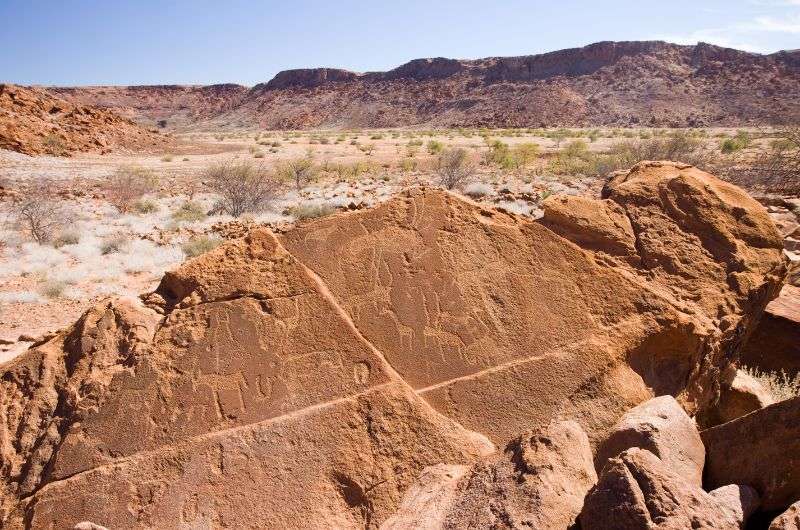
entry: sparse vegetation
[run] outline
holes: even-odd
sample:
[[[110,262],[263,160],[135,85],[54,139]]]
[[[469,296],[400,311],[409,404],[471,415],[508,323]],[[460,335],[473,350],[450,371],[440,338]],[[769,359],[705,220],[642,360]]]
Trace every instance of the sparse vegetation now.
[[[741,368],[746,374],[752,377],[760,383],[772,396],[777,401],[782,401],[793,398],[800,395],[800,374],[791,377],[783,370],[777,372],[763,371],[745,366]]]
[[[158,184],[158,180],[152,171],[139,166],[131,165],[117,168],[114,173],[108,176],[104,185],[107,200],[121,212],[125,213],[131,211],[136,203],[142,199],[145,195],[154,191]]]
[[[310,156],[291,159],[280,163],[277,168],[277,174],[281,180],[294,183],[295,187],[298,191],[314,180],[317,174],[318,170]]]
[[[63,297],[67,286],[66,282],[55,280],[48,280],[40,285],[38,291],[41,296],[51,299]]]
[[[40,244],[49,243],[70,219],[70,213],[62,201],[56,194],[52,184],[44,182],[36,187],[25,191],[19,200],[12,205],[12,218],[18,230]]]
[[[198,203],[191,201],[185,201],[172,215],[172,219],[179,222],[190,222],[199,221],[205,219],[207,216],[205,209]]]
[[[293,207],[290,212],[296,219],[300,220],[316,218],[327,216],[335,212],[336,208],[329,204],[325,203],[306,203],[308,204],[303,204]]]
[[[206,170],[204,174],[204,179],[208,184],[220,197],[212,212],[226,213],[234,217],[238,217],[247,212],[259,212],[264,210],[274,199],[281,187],[277,179],[263,167],[248,161],[230,162],[215,165]]]
[[[185,255],[190,258],[195,257],[210,251],[219,246],[223,241],[219,238],[202,235],[195,237],[183,244],[181,248]]]
[[[452,189],[464,185],[469,178],[474,174],[475,167],[470,159],[467,151],[463,148],[445,149],[437,158],[436,171],[441,185],[448,189]]]
[[[154,213],[160,210],[159,209],[158,203],[152,200],[145,199],[141,199],[135,202],[134,202],[131,209],[135,212],[142,215]]]

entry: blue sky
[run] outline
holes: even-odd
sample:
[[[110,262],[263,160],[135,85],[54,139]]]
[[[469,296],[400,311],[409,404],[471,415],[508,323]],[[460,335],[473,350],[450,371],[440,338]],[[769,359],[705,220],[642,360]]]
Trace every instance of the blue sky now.
[[[543,1],[501,0],[368,0],[285,0],[281,1],[209,0],[0,0],[0,81],[52,85],[209,83],[234,82],[250,85],[267,80],[280,70],[303,67],[332,66],[359,71],[386,70],[414,58],[439,56],[459,58],[531,54],[588,44],[602,40],[666,40],[682,43],[703,41],[764,53],[800,47],[800,0]]]

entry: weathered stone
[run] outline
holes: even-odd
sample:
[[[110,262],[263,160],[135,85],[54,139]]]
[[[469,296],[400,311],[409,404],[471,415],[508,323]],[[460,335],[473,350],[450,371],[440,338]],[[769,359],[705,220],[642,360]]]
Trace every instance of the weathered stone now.
[[[746,492],[739,497],[747,506],[736,507],[736,496],[727,491],[712,495],[689,483],[649,451],[633,447],[608,461],[600,476],[598,483],[587,495],[580,517],[581,530],[652,530],[706,529],[711,530],[740,530],[744,526],[743,515],[752,510],[752,501]]]
[[[779,296],[768,305],[760,321],[744,347],[741,358],[741,364],[767,372],[779,372],[784,371],[790,378],[800,373],[800,288],[792,285],[785,285],[781,291]]]
[[[723,374],[720,399],[709,416],[713,425],[730,421],[772,404],[774,400],[771,394],[758,381],[741,370],[732,367]]]
[[[779,402],[737,419],[701,432],[707,455],[704,479],[707,488],[715,488],[732,483],[747,484],[756,489],[761,497],[762,509],[767,511],[784,509],[800,498],[800,397]]]
[[[686,413],[672,396],[659,396],[641,404],[626,412],[617,424],[612,427],[609,435],[597,448],[595,460],[596,469],[601,471],[609,459],[618,455],[626,449],[637,447],[647,450],[659,457],[663,462],[689,482],[699,487],[702,483],[702,475],[705,456],[705,450],[695,423]]]
[[[384,522],[381,526],[381,530],[405,530],[411,528],[422,530],[437,530],[442,528],[446,518],[456,498],[458,484],[461,478],[470,470],[470,466],[438,464],[424,469],[417,480],[406,492],[397,512]]]
[[[566,528],[572,525],[581,509],[586,492],[596,483],[597,477],[592,464],[591,450],[587,436],[575,422],[553,422],[543,430],[522,435],[503,456],[490,461],[477,464],[461,481],[458,492],[441,528],[451,529],[472,528]]]

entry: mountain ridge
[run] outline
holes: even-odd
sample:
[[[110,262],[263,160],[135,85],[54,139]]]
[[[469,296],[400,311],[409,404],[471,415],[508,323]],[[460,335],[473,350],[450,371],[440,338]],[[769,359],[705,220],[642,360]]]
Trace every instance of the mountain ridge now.
[[[72,87],[49,87],[50,92],[77,102],[108,108],[149,125],[164,120],[171,128],[255,127],[292,129],[313,127],[494,126],[717,126],[755,125],[800,117],[800,51],[781,51],[765,55],[707,44],[681,45],[658,41],[603,41],[585,46],[532,55],[475,59],[417,58],[387,71],[362,73],[327,67],[283,70],[266,82],[249,87],[233,83],[205,85],[163,85]]]

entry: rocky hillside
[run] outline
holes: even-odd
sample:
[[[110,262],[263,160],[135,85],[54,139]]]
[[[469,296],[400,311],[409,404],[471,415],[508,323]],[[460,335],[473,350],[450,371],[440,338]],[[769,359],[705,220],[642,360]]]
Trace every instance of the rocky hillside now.
[[[787,274],[781,238],[765,209],[738,188],[686,165],[646,161],[608,182],[601,199],[561,196],[548,197],[542,222],[482,207],[440,190],[413,189],[375,208],[308,221],[278,235],[259,228],[167,273],[156,291],[137,299],[107,300],[89,311],[75,324],[0,367],[0,519],[3,528],[175,528],[179,527],[304,528],[548,528],[619,529],[690,528],[739,530],[758,509],[773,516],[800,499],[800,401],[731,407],[720,425],[718,408],[728,390],[721,375],[734,368],[739,350]]]
[[[356,73],[340,69],[324,68],[282,71],[268,82],[248,89],[237,85],[138,87],[57,88],[52,91],[78,102],[118,109],[130,117],[149,124],[162,119],[175,126],[254,127],[271,128],[441,126],[644,126],[724,126],[755,125],[780,120],[800,120],[800,50],[761,55],[705,44],[684,46],[655,41],[638,42],[602,42],[583,47],[530,56],[485,58],[480,60],[418,59],[387,72]]]
[[[170,144],[171,140],[149,130],[129,119],[121,117],[112,111],[67,101],[42,89],[0,84],[0,149],[12,150],[31,155],[49,154],[59,156],[68,156],[75,152],[94,152],[105,153],[114,150],[159,150]]]

